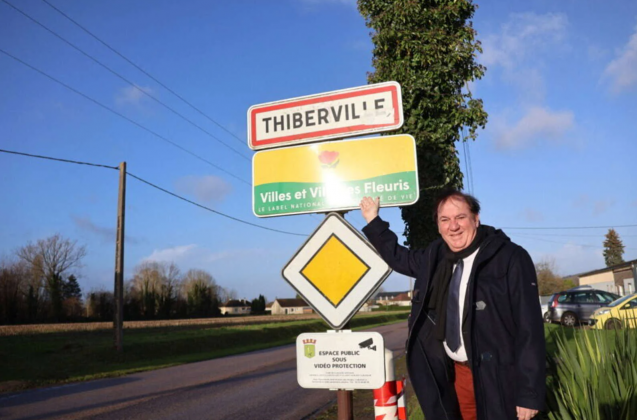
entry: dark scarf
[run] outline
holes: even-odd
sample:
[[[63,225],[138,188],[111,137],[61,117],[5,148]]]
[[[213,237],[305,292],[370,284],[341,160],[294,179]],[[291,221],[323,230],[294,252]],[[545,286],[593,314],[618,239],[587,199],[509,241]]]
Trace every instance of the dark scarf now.
[[[480,225],[477,230],[476,235],[471,244],[466,248],[458,252],[452,252],[446,243],[443,243],[444,258],[438,264],[432,280],[432,289],[429,301],[428,308],[437,311],[435,335],[437,339],[444,341],[445,337],[446,317],[449,286],[453,271],[453,267],[458,261],[467,257],[475,252],[480,246],[484,240],[488,230],[486,226]]]

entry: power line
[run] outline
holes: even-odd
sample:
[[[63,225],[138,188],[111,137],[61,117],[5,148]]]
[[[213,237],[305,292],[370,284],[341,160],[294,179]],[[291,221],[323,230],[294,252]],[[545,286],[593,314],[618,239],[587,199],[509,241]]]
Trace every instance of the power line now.
[[[46,4],[65,17],[85,32],[103,45],[117,55],[133,66],[152,80],[174,95],[200,114],[226,132],[238,141],[245,145],[245,141],[241,139],[225,127],[209,116],[197,107],[173,90],[167,86],[145,70],[104,41],[90,31],[85,27],[46,0],[41,0]]]
[[[297,236],[307,236],[309,235],[280,230],[266,227],[249,222],[212,209],[190,200],[158,186],[127,171],[126,173],[132,177],[148,185],[172,196],[196,206],[216,214],[238,222],[262,229],[279,233]],[[119,170],[118,167],[92,163],[52,157],[18,152],[0,149],[0,152],[36,158],[75,164],[87,165],[97,167]]]
[[[466,143],[464,136],[464,130],[462,131],[463,135],[461,139],[463,151],[465,167],[465,171],[467,183],[467,189],[471,195],[474,192],[471,190],[470,175],[468,165],[467,152],[467,148]]]
[[[308,236],[307,234],[303,234],[290,232],[266,227],[262,226],[240,219],[234,217],[212,209],[185,198],[141,178],[127,171],[127,174],[136,179],[148,185],[174,197],[206,210],[230,219],[235,221],[255,227],[275,232],[280,233],[297,236]]]
[[[588,235],[568,234],[558,234],[542,233],[541,236],[545,237],[545,236],[566,237],[568,238],[573,237],[579,237],[600,238],[604,236],[599,234],[595,235]],[[637,237],[637,235],[621,235],[622,238],[627,237]]]
[[[602,247],[603,246],[597,245],[584,244],[574,243],[567,243],[556,241],[546,239],[538,237],[533,235],[523,234],[514,233],[514,235],[526,238],[538,240],[546,242],[564,245],[571,245],[598,249]],[[634,250],[633,248],[629,248],[625,247],[624,249],[630,250]]]
[[[233,152],[247,161],[250,161],[250,158],[235,149],[217,137],[182,114],[172,108],[128,79],[106,65],[57,33],[6,0],[0,0],[11,7],[18,12],[56,37],[97,64],[125,82],[132,86],[140,92],[153,100],[195,127]]]
[[[29,68],[35,71],[70,90],[79,95],[101,107],[118,116],[149,133],[198,159],[236,179],[247,185],[252,185],[249,181],[237,176],[204,158],[165,137],[107,106],[72,87],[39,69],[31,65],[0,48],[0,52]]]
[[[118,167],[111,166],[100,164],[70,160],[66,159],[56,158],[39,155],[31,154],[0,149],[0,152],[30,157],[43,159],[62,162],[69,163],[98,167],[107,168],[111,169],[118,170]]]
[[[501,229],[518,230],[560,230],[583,229],[603,229],[620,228],[633,227],[637,227],[637,224],[633,225],[623,225],[601,226],[591,226],[569,227],[501,227]]]
[[[469,168],[470,178],[471,190],[472,194],[475,194],[474,187],[474,179],[472,169],[472,165],[470,151],[470,143],[466,142],[466,140],[465,141],[466,145],[466,158],[468,162]],[[467,138],[465,128],[463,125],[463,129],[464,137],[465,139]]]

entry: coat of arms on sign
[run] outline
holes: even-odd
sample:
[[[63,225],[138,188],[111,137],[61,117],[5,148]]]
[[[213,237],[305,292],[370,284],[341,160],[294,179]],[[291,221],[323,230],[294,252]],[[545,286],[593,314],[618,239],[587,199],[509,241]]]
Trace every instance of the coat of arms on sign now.
[[[309,358],[313,358],[315,355],[315,348],[316,340],[314,339],[305,339],[303,340],[304,346],[304,353],[305,357]]]

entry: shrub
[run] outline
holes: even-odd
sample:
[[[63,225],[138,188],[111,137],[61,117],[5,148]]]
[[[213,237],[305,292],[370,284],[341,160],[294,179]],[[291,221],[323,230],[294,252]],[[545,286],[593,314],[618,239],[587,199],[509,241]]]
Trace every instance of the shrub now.
[[[578,330],[570,338],[563,332],[557,336],[557,351],[553,358],[549,358],[548,403],[550,411],[547,416],[551,420],[627,420],[635,418],[637,411],[637,330],[605,331],[592,331]]]

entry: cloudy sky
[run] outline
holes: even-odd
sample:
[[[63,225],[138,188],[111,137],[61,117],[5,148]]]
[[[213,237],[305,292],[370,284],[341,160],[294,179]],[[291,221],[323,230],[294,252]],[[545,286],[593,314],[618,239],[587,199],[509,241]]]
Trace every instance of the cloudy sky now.
[[[246,145],[246,111],[254,104],[364,85],[372,63],[370,34],[353,1],[315,0],[210,2],[202,0],[183,2],[152,0],[89,2],[74,0],[8,0],[25,14],[0,2],[0,108],[0,149],[115,166],[126,160],[130,173],[224,214],[268,228],[298,234],[309,234],[320,222],[321,216],[292,216],[257,220],[251,209],[251,152]],[[475,143],[458,147],[467,186],[483,203],[482,222],[504,228],[513,240],[527,248],[536,260],[552,258],[561,274],[571,274],[604,267],[601,245],[608,226],[616,227],[626,247],[625,259],[637,259],[637,135],[637,1],[543,1],[527,2],[481,1],[473,23],[485,51],[478,59],[489,68],[484,78],[469,85],[475,96],[484,100],[490,121]],[[183,272],[193,267],[208,270],[222,286],[236,290],[239,297],[291,297],[294,293],[279,274],[305,237],[256,228],[196,207],[129,177],[127,186],[126,257],[127,277],[138,263],[148,260],[175,262]],[[17,247],[58,232],[87,246],[88,254],[79,273],[82,289],[112,288],[118,176],[115,170],[34,159],[0,153],[0,220],[0,256],[8,258]],[[53,5],[146,72],[142,72],[49,6]],[[403,229],[398,209],[384,209],[382,214],[399,233]],[[393,274],[384,286],[388,290],[406,290],[409,280]],[[354,211],[346,217],[359,229],[365,221]]]

